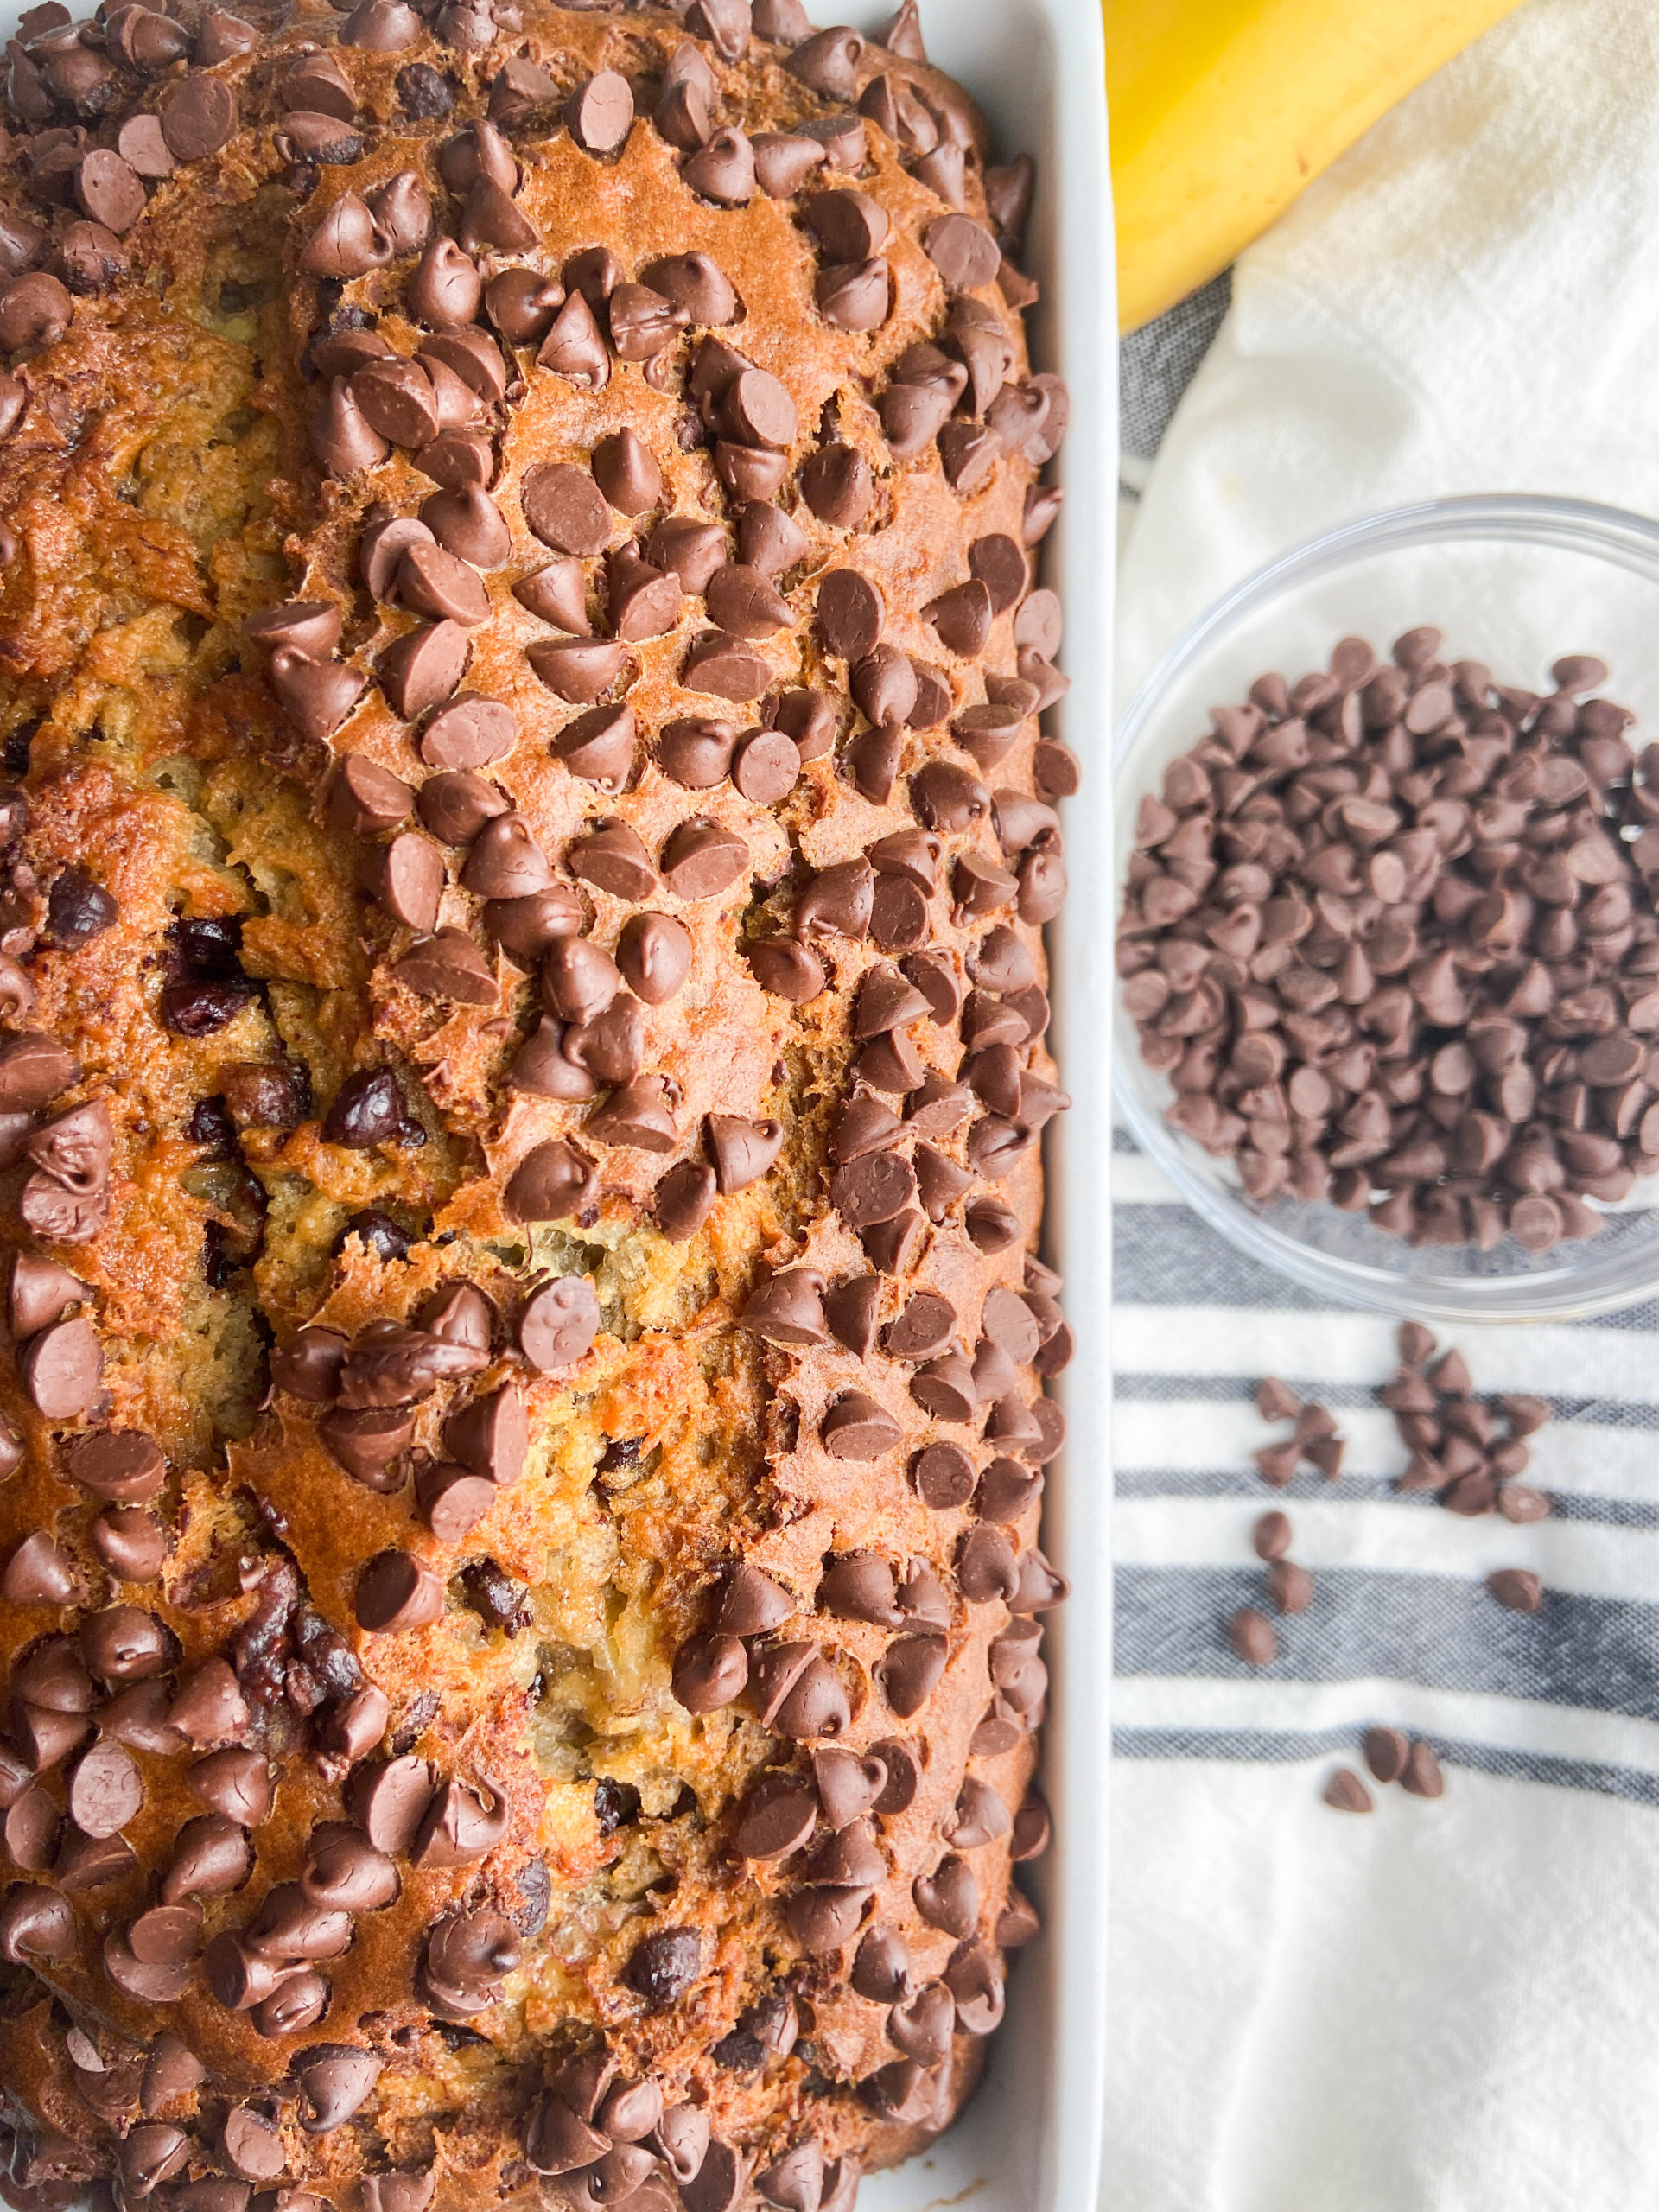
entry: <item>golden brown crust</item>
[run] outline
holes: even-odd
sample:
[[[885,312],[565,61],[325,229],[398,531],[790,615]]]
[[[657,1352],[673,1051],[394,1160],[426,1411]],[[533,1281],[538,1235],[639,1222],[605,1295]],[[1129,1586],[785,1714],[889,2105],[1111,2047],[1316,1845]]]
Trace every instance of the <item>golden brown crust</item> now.
[[[0,1649],[10,1694],[0,1768],[0,2048],[17,2202],[55,2209],[93,2181],[188,2212],[241,2212],[249,2188],[385,2212],[535,2202],[846,2207],[860,2168],[906,2155],[956,2111],[1001,2009],[1001,1945],[1028,1933],[1008,1873],[1046,1832],[1029,1782],[1044,1683],[1034,1616],[1061,1591],[1037,1548],[1041,1473],[1060,1433],[1043,1387],[1068,1344],[1035,1243],[1040,1127],[1055,1109],[1040,931],[1064,886],[1054,813],[1073,765],[1040,728],[1058,621],[1025,558],[1053,510],[1031,491],[1065,424],[1064,392],[1025,365],[1019,168],[988,174],[983,120],[924,60],[908,7],[880,46],[804,35],[787,0],[622,10],[366,1],[346,18],[305,3],[281,27],[114,13],[90,41],[38,9],[11,52],[0,293],[0,746],[22,797],[0,796],[0,1238],[16,1255],[1,1396]],[[479,273],[542,278],[541,316],[498,300],[435,336],[425,222]],[[394,648],[449,613],[464,621],[467,664],[412,701]],[[728,566],[667,592],[664,518],[712,526]],[[434,559],[372,570],[365,533],[421,511]],[[658,995],[633,947],[645,913],[685,972]],[[689,254],[690,308],[624,289]],[[537,950],[499,902],[550,886]],[[432,719],[459,684],[505,728]]]

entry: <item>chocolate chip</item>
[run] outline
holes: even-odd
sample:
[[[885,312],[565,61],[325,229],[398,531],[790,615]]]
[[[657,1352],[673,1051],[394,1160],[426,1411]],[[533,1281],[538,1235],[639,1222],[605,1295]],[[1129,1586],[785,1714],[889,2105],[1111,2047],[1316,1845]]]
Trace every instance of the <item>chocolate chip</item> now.
[[[96,1334],[87,1319],[78,1318],[53,1324],[31,1339],[19,1358],[19,1379],[30,1402],[49,1421],[70,1421],[87,1412],[95,1402],[103,1382],[103,1354]]]
[[[371,208],[358,194],[348,191],[340,194],[331,204],[302,251],[299,265],[305,273],[327,279],[350,280],[385,264],[392,257],[392,244],[379,226]],[[390,434],[365,405],[365,412],[384,436]],[[365,391],[353,385],[360,406],[365,404]],[[419,443],[418,439],[397,439],[396,442]],[[417,380],[420,373],[410,366],[412,374]]]
[[[1538,1576],[1528,1569],[1499,1569],[1487,1576],[1486,1586],[1493,1599],[1508,1610],[1522,1613],[1535,1613],[1541,1610],[1543,1601],[1543,1590]]]
[[[818,1800],[813,1789],[790,1776],[766,1777],[751,1791],[741,1809],[733,1839],[734,1847],[741,1858],[760,1861],[785,1857],[802,1848],[810,1839],[818,1818]]]
[[[513,596],[533,614],[563,629],[581,635],[591,635],[592,626],[586,603],[586,578],[580,562],[572,559],[556,562],[521,579],[513,588]]]
[[[908,1162],[892,1154],[874,1154],[851,1160],[836,1169],[831,1181],[831,1202],[849,1227],[858,1230],[896,1217],[912,1202],[916,1189],[915,1173]]]
[[[52,883],[48,899],[46,943],[60,950],[74,951],[114,925],[119,918],[119,908],[113,896],[78,865],[73,864],[60,871]]]
[[[966,1860],[953,1853],[942,1859],[931,1874],[917,1878],[912,1887],[917,1910],[925,1923],[961,1940],[971,1935],[977,1924],[980,1900],[978,1885]]]
[[[1286,1559],[1279,1558],[1271,1563],[1267,1579],[1268,1596],[1276,1610],[1286,1614],[1305,1611],[1312,1602],[1313,1581],[1306,1569]]]
[[[302,2094],[299,2114],[302,2129],[310,2134],[327,2133],[356,2113],[368,2098],[381,2072],[384,2062],[368,2050],[344,2045],[322,2044],[298,2053],[289,2069]]]
[[[993,534],[976,540],[969,547],[969,564],[973,575],[988,588],[994,613],[1001,614],[1017,604],[1029,584],[1029,565],[1019,541],[1003,534]]]
[[[192,162],[205,158],[226,146],[240,124],[238,102],[233,88],[222,79],[203,73],[191,73],[177,82],[161,110],[162,127],[168,149],[178,162]]]
[[[1371,1796],[1361,1777],[1348,1768],[1338,1768],[1332,1775],[1322,1792],[1322,1802],[1335,1809],[1358,1814],[1369,1813],[1374,1809]]]
[[[824,1447],[832,1458],[861,1462],[879,1459],[902,1440],[902,1431],[891,1414],[874,1399],[861,1392],[844,1392],[832,1401],[823,1416],[820,1431]]]
[[[407,1754],[386,1761],[357,1767],[351,1775],[345,1791],[346,1808],[375,1851],[390,1858],[409,1855],[435,1796],[431,1770],[425,1761]]]
[[[1412,1795],[1429,1799],[1439,1798],[1444,1793],[1444,1779],[1439,1761],[1431,1745],[1421,1738],[1412,1742],[1400,1780],[1402,1787]]]
[[[461,1379],[487,1364],[487,1351],[464,1342],[447,1341],[423,1330],[388,1323],[363,1332],[350,1348],[340,1370],[339,1403],[350,1411],[406,1406],[424,1396],[441,1383]]]
[[[508,557],[512,537],[498,505],[480,487],[471,486],[461,490],[435,492],[422,503],[420,518],[445,554],[477,569],[498,566]],[[438,594],[429,569],[416,558],[414,566],[401,568],[397,580],[404,605],[442,619],[450,610],[426,603]],[[459,620],[486,619],[489,610],[486,594],[482,615],[473,612],[481,585],[463,583],[468,613],[454,615]],[[418,541],[405,549],[405,563],[420,552]],[[442,571],[442,576],[453,580],[454,571]]]
[[[715,1172],[717,1190],[727,1196],[760,1179],[769,1169],[783,1147],[784,1135],[782,1125],[775,1121],[752,1122],[739,1116],[711,1115],[707,1119],[707,1138]]]
[[[620,360],[652,363],[675,342],[686,318],[645,283],[620,283],[608,300],[608,320],[611,340]]]
[[[517,1166],[504,1192],[504,1206],[510,1218],[520,1221],[545,1221],[574,1217],[593,1200],[598,1186],[594,1166],[564,1140],[549,1140],[534,1147]]]
[[[1409,1739],[1399,1730],[1376,1726],[1366,1731],[1363,1741],[1365,1761],[1372,1775],[1381,1783],[1387,1783],[1397,1780],[1404,1771],[1410,1749]]]
[[[738,563],[729,563],[718,569],[707,583],[706,598],[711,617],[727,633],[749,639],[763,639],[792,626],[793,613],[788,604],[760,571]]]
[[[264,1758],[253,1751],[227,1747],[197,1761],[188,1770],[184,1779],[194,1795],[219,1815],[245,1827],[257,1827],[269,1817],[275,1789]]]
[[[815,299],[823,319],[833,328],[851,333],[864,333],[880,328],[892,313],[893,282],[890,266],[883,257],[856,264],[828,265],[820,271],[815,284]]]
[[[537,353],[537,364],[567,378],[580,389],[597,391],[610,379],[610,359],[604,338],[589,302],[579,290],[571,291],[555,318]]]
[[[1267,1617],[1255,1609],[1246,1607],[1236,1613],[1228,1627],[1228,1638],[1238,1657],[1250,1667],[1262,1667],[1270,1664],[1278,1654],[1278,1636]]]
[[[856,94],[856,71],[865,52],[865,41],[856,31],[842,26],[817,32],[795,47],[785,66],[789,72],[810,89],[832,99],[851,100]]]
[[[0,1112],[26,1114],[45,1105],[79,1077],[79,1071],[72,1056],[54,1040],[37,1032],[24,1031],[0,1039]]]
[[[510,343],[536,343],[547,335],[565,298],[565,289],[557,280],[529,269],[508,269],[492,277],[486,289],[483,304],[492,321]]]
[[[994,614],[988,587],[978,580],[955,587],[924,607],[922,616],[944,646],[963,658],[975,658],[983,652],[989,639]]]
[[[323,1141],[364,1150],[396,1141],[403,1135],[409,1116],[397,1080],[389,1069],[360,1070],[345,1080],[323,1118],[321,1133]]]
[[[746,133],[734,125],[715,130],[705,143],[690,155],[683,165],[682,175],[688,188],[721,207],[732,207],[747,204],[753,196],[758,181],[754,150]]]
[[[75,196],[86,216],[118,236],[130,230],[144,211],[146,201],[142,179],[118,152],[94,150],[85,156],[75,174]]]
[[[234,2171],[250,2181],[270,2182],[285,2170],[287,2160],[280,2133],[274,2122],[249,2105],[232,2106],[225,2117],[219,2135],[226,2160]]]
[[[661,874],[664,885],[678,897],[690,902],[715,897],[741,878],[749,866],[749,849],[742,839],[721,823],[707,818],[681,823],[671,834],[663,849]]]
[[[918,1454],[912,1467],[912,1480],[924,1503],[937,1511],[952,1510],[966,1503],[973,1495],[976,1478],[972,1461],[958,1446],[936,1443]]]
[[[524,818],[511,810],[486,822],[474,842],[460,876],[463,887],[485,899],[504,899],[526,896],[546,887],[550,873],[546,858]]]
[[[632,1950],[622,1978],[654,2010],[663,2010],[677,2002],[703,1972],[702,1936],[694,1929],[661,1929],[645,1937]]]
[[[677,576],[661,572],[626,548],[613,554],[607,563],[606,597],[611,627],[616,639],[625,643],[635,643],[669,633],[678,623],[683,599]]]
[[[412,787],[361,754],[348,754],[338,766],[330,784],[328,808],[331,824],[346,835],[361,836],[396,827],[407,819],[416,798]]]
[[[673,1665],[672,1688],[677,1700],[690,1712],[700,1713],[722,1709],[734,1701],[747,1687],[749,1669],[747,1652],[734,1636],[720,1633],[693,1639],[681,1647]]]
[[[950,293],[978,290],[995,279],[1002,256],[993,238],[982,226],[967,215],[953,213],[934,219],[923,232],[923,245]]]
[[[590,704],[598,702],[611,690],[629,664],[626,649],[621,644],[579,640],[535,642],[527,648],[527,657],[537,676],[556,696],[572,703]]]
[[[592,1345],[600,1328],[600,1309],[593,1285],[587,1277],[566,1276],[532,1294],[518,1319],[518,1341],[527,1360],[537,1372],[561,1371],[582,1358]]]
[[[791,1003],[805,1003],[821,995],[828,980],[823,962],[807,948],[787,939],[759,940],[747,949],[747,957],[759,982],[764,988]]]
[[[449,1418],[444,1431],[444,1443],[457,1460],[498,1487],[508,1487],[521,1473],[528,1447],[528,1424],[523,1398],[516,1385],[509,1383],[489,1395],[475,1401]]]
[[[617,940],[616,963],[632,992],[648,1006],[665,1003],[677,995],[690,972],[693,942],[683,926],[671,917],[653,912],[632,916]]]
[[[891,228],[890,218],[880,202],[857,189],[839,189],[817,194],[807,203],[804,219],[827,258],[834,262],[861,262],[879,253],[887,242]]]
[[[460,693],[432,716],[421,734],[418,748],[423,763],[443,771],[463,771],[486,766],[509,754],[518,741],[519,724],[514,711],[505,704],[470,693]],[[423,790],[423,817],[425,821],[424,802],[427,785]],[[459,843],[466,840],[448,837],[446,842]]]
[[[476,264],[454,239],[440,237],[427,246],[405,286],[405,298],[412,317],[438,331],[461,329],[476,320],[483,297],[482,280]]]
[[[565,121],[572,137],[586,150],[597,154],[613,154],[620,150],[631,130],[634,118],[633,95],[627,79],[613,70],[606,70],[590,79],[572,95],[565,109]]]
[[[372,1632],[401,1632],[429,1625],[442,1617],[444,1607],[443,1586],[434,1573],[405,1551],[390,1548],[377,1554],[359,1574],[354,1597],[354,1614],[359,1626]]]
[[[822,1279],[813,1269],[795,1268],[783,1271],[752,1293],[740,1316],[744,1325],[771,1342],[792,1346],[817,1345],[827,1341]]]
[[[118,1580],[143,1584],[158,1578],[169,1550],[166,1531],[152,1516],[136,1506],[116,1505],[105,1510],[92,1523],[90,1538],[101,1562]]]
[[[399,1490],[407,1477],[394,1463],[413,1437],[416,1414],[407,1407],[333,1411],[318,1423],[318,1436],[331,1455],[348,1474],[368,1488],[385,1491]]]

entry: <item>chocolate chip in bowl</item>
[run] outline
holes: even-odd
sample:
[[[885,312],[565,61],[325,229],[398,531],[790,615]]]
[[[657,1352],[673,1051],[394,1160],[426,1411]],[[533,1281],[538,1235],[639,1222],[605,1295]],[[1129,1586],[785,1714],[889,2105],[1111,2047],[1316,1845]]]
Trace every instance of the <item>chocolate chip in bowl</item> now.
[[[1370,518],[1289,555],[1221,603],[1170,652],[1133,705],[1118,741],[1117,1093],[1133,1134],[1203,1215],[1255,1255],[1344,1301],[1458,1319],[1599,1311],[1651,1293],[1659,1267],[1659,675],[1648,641],[1659,605],[1659,532],[1643,520],[1552,500],[1453,500]]]

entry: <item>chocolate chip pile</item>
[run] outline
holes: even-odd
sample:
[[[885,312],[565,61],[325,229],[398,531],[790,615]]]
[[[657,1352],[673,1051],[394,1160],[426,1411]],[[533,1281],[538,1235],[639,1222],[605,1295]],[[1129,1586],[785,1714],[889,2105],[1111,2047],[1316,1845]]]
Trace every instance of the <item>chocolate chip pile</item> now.
[[[1275,1376],[1263,1379],[1255,1394],[1255,1408],[1264,1421],[1291,1421],[1295,1424],[1291,1438],[1258,1449],[1253,1456],[1262,1479],[1275,1488],[1287,1485],[1304,1462],[1313,1465],[1325,1480],[1335,1480],[1341,1472],[1346,1445],[1329,1409],[1314,1402],[1304,1402],[1289,1386]]]
[[[1004,2010],[1005,1953],[1039,1933],[1014,1873],[1049,1838],[1036,1767],[1045,1613],[1065,1594],[1039,1541],[1071,1336],[1038,1241],[1042,1128],[1068,1104],[1049,1052],[1043,932],[1066,886],[1058,814],[1077,762],[1041,719],[1062,696],[1059,602],[1038,577],[1067,395],[1026,359],[1027,157],[995,163],[985,119],[926,60],[912,0],[874,42],[780,0],[652,6],[472,0],[103,10],[87,22],[43,0],[7,47],[0,172],[0,1178],[8,1301],[0,1396],[0,2193],[27,2212],[153,2202],[159,2212],[529,2212],[549,2206],[849,2212],[861,2172],[924,2145],[960,2107]]]
[[[1477,1395],[1466,1362],[1454,1347],[1440,1352],[1434,1334],[1422,1324],[1408,1321],[1399,1331],[1400,1366],[1376,1395],[1391,1410],[1409,1459],[1395,1485],[1401,1492],[1433,1491],[1445,1509],[1469,1518],[1496,1510],[1517,1525],[1535,1524],[1550,1514],[1548,1494],[1518,1480],[1531,1460],[1528,1441],[1549,1419],[1548,1401],[1529,1394]],[[1288,1484],[1305,1459],[1331,1480],[1339,1472],[1344,1446],[1326,1408],[1306,1402],[1279,1377],[1267,1377],[1257,1386],[1255,1406],[1263,1420],[1295,1421],[1294,1436],[1253,1454],[1262,1479],[1276,1488]],[[1445,1788],[1440,1763],[1429,1744],[1380,1726],[1366,1731],[1363,1749],[1372,1777],[1384,1784],[1398,1780],[1410,1795],[1438,1798]],[[1253,1548],[1267,1567],[1267,1597],[1280,1615],[1306,1611],[1314,1590],[1311,1576],[1288,1557],[1294,1534],[1288,1515],[1275,1510],[1261,1516],[1253,1530]],[[1227,1625],[1227,1639],[1236,1656],[1251,1667],[1269,1666],[1279,1655],[1279,1637],[1271,1618],[1256,1606],[1240,1607]],[[1536,1614],[1545,1603],[1541,1579],[1529,1568],[1502,1568],[1488,1574],[1484,1587],[1498,1605],[1520,1614]],[[1375,1808],[1365,1783],[1351,1769],[1341,1767],[1328,1780],[1322,1800],[1334,1809],[1366,1814]]]
[[[1249,1198],[1329,1201],[1414,1243],[1496,1248],[1508,1236],[1530,1254],[1599,1233],[1601,1212],[1659,1166],[1659,748],[1632,751],[1630,712],[1598,695],[1608,670],[1587,654],[1557,659],[1548,694],[1498,683],[1482,664],[1443,661],[1439,630],[1409,630],[1382,664],[1363,639],[1343,639],[1324,672],[1258,677],[1243,704],[1213,709],[1211,734],[1167,767],[1160,796],[1141,799],[1117,950],[1124,1004],[1138,1026],[1143,1058],[1173,1086],[1169,1122],[1216,1156],[1232,1160]]]
[[[1340,1472],[1346,1444],[1327,1408],[1302,1400],[1283,1380],[1268,1376],[1258,1385],[1255,1405],[1264,1421],[1292,1420],[1296,1425],[1291,1439],[1261,1448],[1253,1456],[1262,1479],[1275,1488],[1287,1485],[1304,1460],[1314,1465],[1325,1480],[1335,1480]],[[1306,1611],[1313,1594],[1313,1580],[1306,1569],[1288,1557],[1294,1533],[1288,1516],[1275,1510],[1260,1516],[1251,1539],[1256,1557],[1266,1564],[1265,1594],[1274,1611],[1281,1616]],[[1252,1667],[1269,1666],[1279,1654],[1279,1637],[1272,1619],[1258,1607],[1246,1606],[1236,1611],[1227,1625],[1227,1638],[1236,1656]]]
[[[1529,1439],[1548,1421],[1548,1402],[1526,1393],[1484,1397],[1476,1393],[1466,1362],[1454,1347],[1436,1358],[1436,1339],[1422,1324],[1407,1322],[1398,1333],[1402,1364],[1377,1396],[1394,1414],[1396,1429],[1410,1456],[1396,1486],[1403,1491],[1433,1491],[1445,1509],[1471,1517],[1495,1510],[1519,1525],[1547,1518],[1550,1509],[1547,1494],[1518,1480],[1530,1462]]]
[[[1366,1765],[1376,1780],[1385,1786],[1396,1781],[1409,1796],[1435,1800],[1444,1794],[1444,1776],[1438,1757],[1427,1739],[1409,1738],[1402,1730],[1377,1726],[1364,1731],[1362,1745]],[[1363,1779],[1350,1768],[1341,1766],[1333,1772],[1322,1794],[1324,1802],[1333,1809],[1363,1814],[1374,1810],[1373,1799]]]

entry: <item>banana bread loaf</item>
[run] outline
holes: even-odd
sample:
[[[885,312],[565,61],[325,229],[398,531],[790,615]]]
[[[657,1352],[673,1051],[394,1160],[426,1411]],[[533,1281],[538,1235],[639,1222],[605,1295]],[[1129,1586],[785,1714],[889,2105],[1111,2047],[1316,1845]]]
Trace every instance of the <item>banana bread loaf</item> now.
[[[1064,1592],[1037,1541],[1069,1335],[1039,1259],[1039,1129],[1058,1109],[1040,934],[1065,887],[1057,813],[1076,763],[1039,719],[1058,696],[1058,605],[1033,569],[1060,495],[1038,480],[1065,426],[1064,387],[1027,366],[1020,250],[1031,163],[993,166],[983,118],[925,59],[912,0],[875,44],[776,0],[556,8],[540,0],[306,0],[272,19],[44,0],[9,46],[0,182],[0,1222],[8,1343],[0,1357],[0,2194],[45,2212],[82,2200],[180,2212],[563,2206],[844,2212],[862,2168],[902,2157],[951,2117],[1003,2009],[1003,1953],[1037,1929],[1009,1872],[1047,1837],[1031,1776],[1046,1685],[1039,1614]]]

